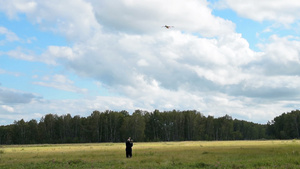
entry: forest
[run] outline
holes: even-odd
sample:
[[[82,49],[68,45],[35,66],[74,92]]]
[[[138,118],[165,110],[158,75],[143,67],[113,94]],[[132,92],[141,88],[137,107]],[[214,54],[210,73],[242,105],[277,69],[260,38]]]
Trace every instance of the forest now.
[[[48,114],[41,118],[39,122],[33,119],[29,121],[19,120],[10,125],[0,126],[0,144],[38,144],[73,143],[119,142],[123,142],[130,136],[136,141],[140,142],[157,141],[179,141],[202,140],[247,140],[270,139],[299,139],[300,132],[300,111],[296,110],[288,113],[284,113],[265,124],[261,124],[235,119],[228,115],[216,118],[212,116],[206,116],[195,110],[180,111],[176,110],[170,111],[162,111],[156,110],[152,112],[136,110],[131,114],[126,111],[113,111],[107,110],[103,112],[97,111],[93,111],[90,116],[86,117],[75,116],[73,117],[69,114],[59,116],[55,114]]]

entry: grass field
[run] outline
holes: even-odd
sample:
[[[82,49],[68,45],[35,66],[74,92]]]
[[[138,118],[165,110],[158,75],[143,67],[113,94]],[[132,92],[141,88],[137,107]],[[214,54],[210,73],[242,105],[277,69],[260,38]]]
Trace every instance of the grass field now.
[[[56,168],[171,168],[231,168],[235,169],[242,168],[300,168],[300,140],[289,140],[279,141],[216,141],[206,142],[202,141],[180,142],[176,142],[134,143],[133,150],[133,157],[128,160],[125,156],[125,143],[109,143],[87,144],[28,145],[8,146],[0,146],[0,168],[47,168],[51,169]]]

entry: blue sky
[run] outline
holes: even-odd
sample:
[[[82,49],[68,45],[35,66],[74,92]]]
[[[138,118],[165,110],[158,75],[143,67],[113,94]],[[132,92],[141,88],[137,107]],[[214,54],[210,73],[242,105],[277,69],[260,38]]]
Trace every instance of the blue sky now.
[[[151,111],[156,110],[197,110],[204,114],[219,117],[227,114],[235,118],[260,123],[266,123],[282,113],[298,109],[300,104],[300,39],[299,34],[300,2],[291,0],[286,1],[276,0],[269,1],[249,0],[189,0],[185,1],[175,0],[160,1],[156,0],[119,0],[115,1],[73,0],[43,2],[35,0],[0,0],[0,125],[10,124],[17,120],[39,119],[46,114],[51,113],[61,115],[69,113],[73,115],[88,116],[94,110],[125,110],[132,112],[137,109]],[[172,29],[164,29],[162,25],[173,25]]]

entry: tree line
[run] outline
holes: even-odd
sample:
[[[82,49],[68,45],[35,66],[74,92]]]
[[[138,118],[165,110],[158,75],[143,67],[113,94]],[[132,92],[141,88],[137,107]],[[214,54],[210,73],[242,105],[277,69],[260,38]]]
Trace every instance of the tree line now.
[[[199,112],[194,110],[182,111],[172,110],[174,111],[162,111],[156,110],[152,112],[137,110],[130,115],[127,111],[112,111],[108,110],[103,112],[97,111],[93,111],[90,116],[86,117],[75,116],[73,117],[69,114],[59,116],[55,114],[48,114],[41,118],[39,122],[33,119],[26,122],[22,119],[14,122],[14,124],[4,126],[0,126],[0,144],[31,144],[54,143],[80,143],[103,142],[124,142],[130,135],[136,141],[178,141],[201,140],[245,140],[268,139],[288,139],[299,138],[300,132],[300,111],[298,110],[282,114],[266,124],[260,124],[234,119],[229,114],[222,117],[216,118],[212,116],[205,116]]]

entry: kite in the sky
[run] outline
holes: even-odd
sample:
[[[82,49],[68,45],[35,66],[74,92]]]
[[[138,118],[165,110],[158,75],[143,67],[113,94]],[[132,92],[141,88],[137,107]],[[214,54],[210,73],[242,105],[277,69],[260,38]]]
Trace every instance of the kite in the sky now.
[[[174,28],[174,26],[164,25],[166,26],[161,26],[164,27],[167,29]]]

